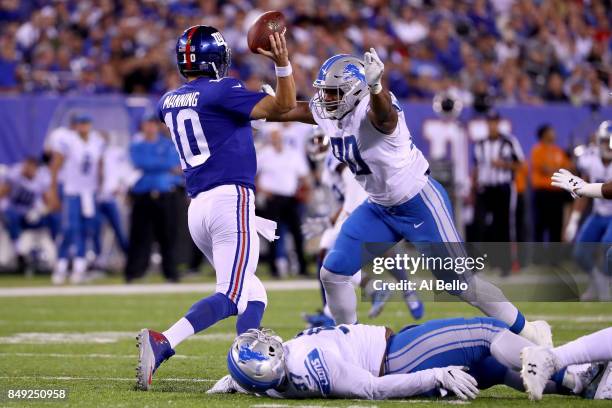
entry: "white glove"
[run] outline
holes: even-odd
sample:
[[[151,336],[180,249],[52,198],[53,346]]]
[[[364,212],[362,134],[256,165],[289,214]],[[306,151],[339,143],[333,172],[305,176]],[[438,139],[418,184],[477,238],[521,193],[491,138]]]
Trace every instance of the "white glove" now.
[[[307,240],[311,239],[320,235],[328,228],[331,227],[331,223],[329,217],[323,216],[325,217],[307,217],[301,227],[304,238]]]
[[[248,392],[242,388],[239,384],[236,383],[230,375],[226,375],[219,380],[213,387],[206,391],[207,394],[218,394],[239,393],[248,394]]]
[[[370,48],[370,51],[365,53],[364,55],[365,75],[368,86],[371,93],[376,94],[380,93],[382,91],[382,87],[381,80],[384,69],[384,65],[377,54],[376,50],[374,48]]]
[[[565,169],[560,169],[559,171],[554,173],[552,177],[552,185],[563,189],[567,191],[571,194],[573,198],[577,198],[583,195],[580,190],[587,184],[584,180],[579,177],[574,175],[569,171]]]
[[[276,95],[275,91],[272,87],[272,86],[266,83],[264,83],[261,87],[261,91],[262,91],[271,96],[275,96]]]
[[[471,375],[464,371],[464,367],[456,366],[450,366],[443,368],[433,368],[434,376],[438,384],[438,386],[452,392],[462,400],[473,399],[478,395],[479,391],[477,387],[477,382]]]

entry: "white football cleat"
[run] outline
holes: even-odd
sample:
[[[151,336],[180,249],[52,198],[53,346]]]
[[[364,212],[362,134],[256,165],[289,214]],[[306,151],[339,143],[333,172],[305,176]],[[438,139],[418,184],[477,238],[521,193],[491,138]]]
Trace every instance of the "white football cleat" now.
[[[526,321],[523,330],[518,334],[535,344],[539,346],[549,347],[553,347],[552,334],[551,328],[549,324],[545,321],[542,320],[532,321],[533,322]]]
[[[612,362],[609,362],[606,367],[600,381],[596,393],[595,391],[594,400],[612,400]]]
[[[68,273],[65,271],[58,270],[54,270],[51,276],[51,280],[52,284],[57,286],[62,285],[65,283],[68,277]]]
[[[248,392],[238,385],[229,374],[217,381],[213,387],[206,391],[207,394],[215,394],[240,393],[246,393]]]
[[[557,357],[553,354],[550,348],[538,346],[524,347],[521,352],[522,369],[520,373],[526,390],[531,400],[541,400],[544,389],[548,381],[555,372],[559,370],[559,365]]]

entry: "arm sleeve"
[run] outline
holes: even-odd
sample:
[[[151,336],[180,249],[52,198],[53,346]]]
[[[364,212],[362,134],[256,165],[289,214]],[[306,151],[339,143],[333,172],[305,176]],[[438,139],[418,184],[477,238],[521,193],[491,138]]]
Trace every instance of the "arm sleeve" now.
[[[355,398],[375,400],[380,400],[392,398],[408,397],[424,393],[436,388],[436,381],[432,370],[425,370],[410,374],[392,374],[379,377],[373,375],[368,371],[358,366],[347,363],[336,357],[331,361],[326,361],[333,373],[332,377],[331,396],[346,398]]]
[[[219,106],[224,110],[233,114],[242,120],[249,121],[252,110],[259,101],[268,95],[263,92],[254,92],[246,89],[244,85],[241,81],[234,78],[224,78],[220,83],[222,86],[218,101]]]

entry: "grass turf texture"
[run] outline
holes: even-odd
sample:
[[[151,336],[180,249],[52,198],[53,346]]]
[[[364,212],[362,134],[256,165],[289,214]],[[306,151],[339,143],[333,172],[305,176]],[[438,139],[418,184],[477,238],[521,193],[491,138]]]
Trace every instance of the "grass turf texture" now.
[[[418,398],[405,401],[310,400],[296,401],[276,400],[239,395],[208,396],[204,392],[226,373],[225,360],[236,319],[229,319],[216,325],[203,336],[199,335],[179,345],[176,356],[162,366],[155,377],[152,390],[148,392],[134,391],[134,380],[137,351],[134,338],[139,328],[165,329],[186,311],[201,295],[195,294],[10,298],[0,298],[0,406],[14,406],[203,407],[248,407],[283,406],[388,407],[408,404],[412,406],[446,405],[457,400],[426,400]],[[519,306],[529,318],[546,317],[553,326],[555,343],[560,344],[585,334],[610,325],[612,304],[526,303]],[[299,313],[313,311],[320,303],[317,291],[269,292],[270,306],[264,319],[265,326],[272,328],[285,338],[291,337],[304,328]],[[58,344],[49,342],[50,336],[37,336],[44,341],[36,345],[18,339],[12,344],[7,343],[19,333],[84,333],[88,332],[112,332],[119,339],[109,343],[78,343]],[[469,403],[475,407],[487,406],[504,407],[531,404],[524,395],[501,385],[481,392],[478,399]],[[68,400],[57,402],[16,402],[6,400],[7,389],[69,389]],[[403,303],[392,301],[378,318],[361,322],[391,326],[396,330],[412,322]],[[426,319],[479,315],[478,311],[460,303],[430,303],[426,305]],[[611,406],[609,401],[587,401],[574,397],[546,396],[537,407]],[[360,303],[360,316],[365,316],[368,304]]]

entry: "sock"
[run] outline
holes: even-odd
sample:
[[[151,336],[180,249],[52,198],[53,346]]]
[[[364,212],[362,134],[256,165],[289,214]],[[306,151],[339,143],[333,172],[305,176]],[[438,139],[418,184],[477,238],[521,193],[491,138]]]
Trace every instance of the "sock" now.
[[[65,275],[67,274],[68,266],[68,260],[64,258],[60,258],[57,262],[55,268],[55,273],[59,274],[60,275]]]
[[[495,335],[492,340],[490,346],[491,355],[500,363],[513,370],[521,370],[522,364],[520,357],[520,352],[525,347],[531,346],[535,345],[528,340],[508,330],[503,330],[503,331]]]
[[[260,301],[249,301],[245,310],[242,314],[238,316],[236,323],[236,328],[237,336],[245,332],[249,329],[253,328],[257,329],[261,327],[261,322],[265,309],[265,304]]]
[[[331,311],[328,304],[325,304],[324,308],[323,309],[323,314],[328,317],[333,318]]]
[[[74,259],[73,266],[73,274],[77,276],[80,276],[85,274],[87,269],[87,260],[84,258],[78,257]]]
[[[570,365],[595,362],[600,361],[608,361],[612,360],[612,327],[599,331],[579,338],[564,345],[551,349],[559,360],[561,367],[566,367]]]
[[[513,333],[521,333],[525,324],[525,319],[521,312],[511,303],[507,299],[499,288],[487,281],[475,275],[468,280],[468,289],[460,293],[459,297],[469,303],[473,306],[478,308],[486,315],[500,320],[508,325]]]
[[[186,319],[190,322],[194,329],[194,333],[197,333],[209,327],[218,321],[237,314],[237,307],[227,296],[221,293],[216,293],[193,304],[185,316]]]
[[[357,315],[356,311],[357,305],[357,300],[355,292],[355,288],[351,281],[352,277],[333,273],[323,267],[321,270],[321,280],[324,286],[329,307],[336,324],[354,324],[357,320]]]
[[[175,323],[175,324],[165,331],[164,330],[163,334],[168,340],[172,349],[173,349],[180,343],[195,333],[194,327],[191,324],[184,316]]]

